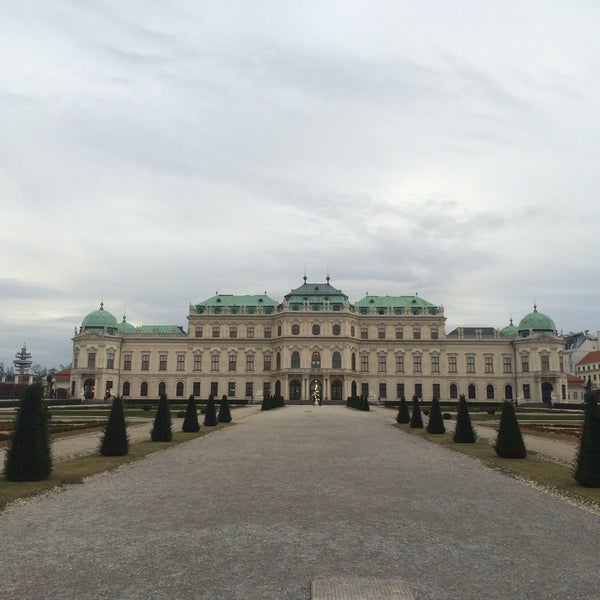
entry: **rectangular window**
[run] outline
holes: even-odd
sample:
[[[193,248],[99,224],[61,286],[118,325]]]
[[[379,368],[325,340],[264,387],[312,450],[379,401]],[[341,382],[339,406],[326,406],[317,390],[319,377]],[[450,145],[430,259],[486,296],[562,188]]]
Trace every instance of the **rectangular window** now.
[[[404,383],[398,383],[396,387],[396,395],[399,399],[405,396],[405,390]]]
[[[379,327],[378,328],[378,339],[385,339],[386,337],[385,327],[381,326]]]
[[[422,371],[422,358],[419,356],[414,356],[413,359],[413,371],[416,373],[421,373]]]
[[[248,326],[247,329],[247,337],[250,338],[254,338],[254,326]]]
[[[378,371],[381,372],[386,372],[386,357],[385,355],[381,355],[379,356],[378,357]]]
[[[270,395],[271,387],[271,386],[270,382],[264,382],[263,385],[263,397],[268,396]]]
[[[270,327],[265,327],[264,330],[264,338],[271,338],[272,336],[272,331]]]
[[[396,355],[396,372],[404,372],[404,356],[402,355]]]
[[[150,356],[147,354],[142,354],[141,359],[141,370],[143,371],[147,371],[149,370],[149,366]]]
[[[439,356],[432,356],[431,359],[431,367],[432,373],[439,373],[440,371],[440,367]]]
[[[114,369],[114,353],[109,352],[107,355],[107,369]]]
[[[196,338],[200,338],[203,337],[203,332],[202,327],[195,327],[195,336]]]
[[[248,397],[252,398],[253,396],[253,382],[246,382],[245,389],[245,396]]]
[[[364,327],[361,327],[360,333],[361,335],[361,339],[368,339],[368,328]]]
[[[199,381],[194,381],[192,386],[193,388],[192,392],[195,397],[199,397],[201,392],[201,388],[200,383]]]
[[[494,372],[493,363],[493,357],[491,356],[485,356],[484,359],[484,363],[485,373],[492,373]]]
[[[194,354],[194,361],[193,370],[196,371],[201,371],[202,365],[202,355],[198,354]]]
[[[418,397],[416,398],[422,399],[422,384],[420,383],[415,383],[415,395]]]
[[[132,365],[132,355],[130,354],[125,354],[123,360],[123,370],[126,371],[131,371]]]
[[[369,384],[367,383],[362,383],[361,386],[361,395],[367,398],[368,398],[369,394]]]
[[[524,355],[524,356],[521,357],[522,367],[522,372],[529,372],[529,357]]]
[[[218,382],[211,382],[210,387],[210,393],[213,397],[217,397],[218,395]]]
[[[503,359],[503,372],[506,373],[512,373],[512,360],[510,356],[504,356]]]
[[[219,356],[218,354],[215,354],[211,355],[211,371],[219,371]]]
[[[364,372],[368,372],[369,370],[369,359],[368,355],[361,355],[360,359],[361,365],[361,371]]]
[[[229,337],[232,338],[237,338],[237,327],[235,326],[231,326],[229,332]]]
[[[550,370],[549,363],[549,356],[547,355],[542,355],[541,358],[541,367],[542,371],[548,371]]]
[[[159,355],[159,370],[162,371],[166,371],[167,369],[167,356],[166,354],[163,354]]]
[[[396,327],[395,331],[395,335],[396,339],[403,339],[403,328],[401,327]]]
[[[237,358],[236,355],[229,355],[228,368],[229,371],[236,371]]]
[[[379,386],[379,398],[387,398],[387,387],[386,383],[380,383]]]
[[[449,356],[448,359],[448,372],[451,373],[457,373],[457,357],[455,356]]]
[[[441,390],[440,385],[439,383],[434,383],[432,386],[432,393],[433,397],[440,399]]]
[[[431,338],[432,340],[436,340],[439,339],[439,335],[438,330],[437,328],[431,328]]]
[[[475,357],[471,355],[466,357],[466,367],[467,373],[475,373]]]
[[[236,386],[235,382],[229,382],[228,385],[228,397],[235,397]]]
[[[263,370],[266,371],[270,371],[271,369],[272,359],[271,355],[265,355],[264,358],[264,366]]]
[[[528,384],[523,384],[523,395],[525,400],[527,400],[531,398],[530,393],[530,385]]]
[[[413,327],[413,339],[421,339],[421,332],[420,327]]]
[[[184,371],[185,369],[185,355],[181,354],[177,356],[177,363],[176,367],[177,371]]]
[[[254,355],[250,354],[246,355],[246,371],[254,371]]]
[[[91,368],[95,368],[96,360],[96,353],[94,352],[88,352],[88,360],[87,367],[91,369]]]
[[[215,338],[219,338],[220,336],[220,327],[216,326],[213,326],[212,333],[212,337]]]

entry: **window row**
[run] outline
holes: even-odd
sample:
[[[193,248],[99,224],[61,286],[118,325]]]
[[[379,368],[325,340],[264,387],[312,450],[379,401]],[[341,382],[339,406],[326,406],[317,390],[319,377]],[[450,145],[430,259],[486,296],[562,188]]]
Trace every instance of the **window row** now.
[[[130,397],[135,393],[130,383],[126,381],[122,386],[122,397]],[[184,382],[177,382],[175,386],[175,397],[183,397],[186,395]],[[139,387],[139,397],[148,397],[150,393],[149,384],[146,382],[142,382]],[[197,381],[192,383],[192,389],[191,393],[196,397],[200,397],[202,393],[201,383]],[[253,397],[254,393],[254,386],[253,382],[245,382],[244,390],[245,392],[245,397]],[[236,397],[236,382],[228,382],[226,393],[228,397]],[[159,398],[163,394],[167,395],[167,387],[165,382],[160,382],[156,389],[156,394]],[[209,394],[217,397],[219,393],[219,386],[218,382],[210,382]],[[270,383],[266,381],[263,390],[263,394],[265,389],[270,390]]]

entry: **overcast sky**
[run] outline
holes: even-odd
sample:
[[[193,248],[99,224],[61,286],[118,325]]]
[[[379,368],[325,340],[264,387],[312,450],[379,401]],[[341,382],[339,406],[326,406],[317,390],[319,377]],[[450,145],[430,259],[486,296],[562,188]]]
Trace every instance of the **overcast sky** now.
[[[278,301],[307,275],[310,281],[323,281],[328,269],[333,283],[356,301],[365,294],[418,295],[445,308],[448,330],[460,325],[505,326],[512,315],[516,323],[536,305],[564,331],[600,328],[600,246],[598,228],[600,173],[600,4],[595,0],[302,1],[146,0],[63,1],[0,0],[0,197],[1,201],[0,360],[9,366],[24,341],[35,362],[48,367],[71,362],[73,328],[104,299],[104,309],[135,324],[187,324],[188,306],[218,293],[251,294],[266,292]]]

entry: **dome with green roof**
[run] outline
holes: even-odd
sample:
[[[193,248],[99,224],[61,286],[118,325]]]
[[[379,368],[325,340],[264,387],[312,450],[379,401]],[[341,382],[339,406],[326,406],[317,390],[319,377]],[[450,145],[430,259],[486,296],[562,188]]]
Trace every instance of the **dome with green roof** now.
[[[120,333],[127,334],[132,333],[136,333],[136,328],[132,325],[131,324],[126,322],[126,317],[127,316],[123,315],[123,319],[121,323],[118,323],[117,327]]]
[[[100,309],[89,313],[83,320],[81,327],[82,331],[105,331],[109,333],[116,333],[118,329],[118,322],[114,316],[103,308],[103,304],[101,301]]]
[[[500,334],[506,336],[513,336],[517,335],[518,330],[517,326],[514,325],[512,317],[511,316],[509,325],[505,327],[500,330]]]
[[[544,314],[537,311],[537,306],[534,304],[534,311],[523,317],[518,326],[518,332],[519,336],[524,337],[535,334],[544,334],[542,333],[556,334],[556,328],[554,323],[551,318]]]

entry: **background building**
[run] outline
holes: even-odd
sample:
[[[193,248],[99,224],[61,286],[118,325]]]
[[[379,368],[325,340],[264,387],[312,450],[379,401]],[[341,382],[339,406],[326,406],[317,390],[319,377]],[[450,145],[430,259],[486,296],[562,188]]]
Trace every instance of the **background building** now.
[[[416,395],[429,401],[434,395],[444,400],[455,400],[462,393],[472,400],[509,400],[534,403],[567,400],[567,378],[563,372],[564,340],[557,335],[553,321],[535,308],[518,323],[499,330],[492,327],[459,327],[446,335],[444,309],[417,296],[367,296],[353,303],[327,279],[324,283],[308,283],[306,276],[303,283],[278,302],[266,295],[216,295],[189,307],[187,330],[177,325],[133,326],[124,319],[121,323],[102,306],[85,317],[73,340],[73,360],[70,395],[99,400],[112,393],[134,398],[157,398],[162,392],[172,398],[219,396],[255,400],[266,394],[280,394],[290,401],[307,401],[318,384],[324,402],[341,402],[352,394],[365,395],[372,399],[389,400]]]

